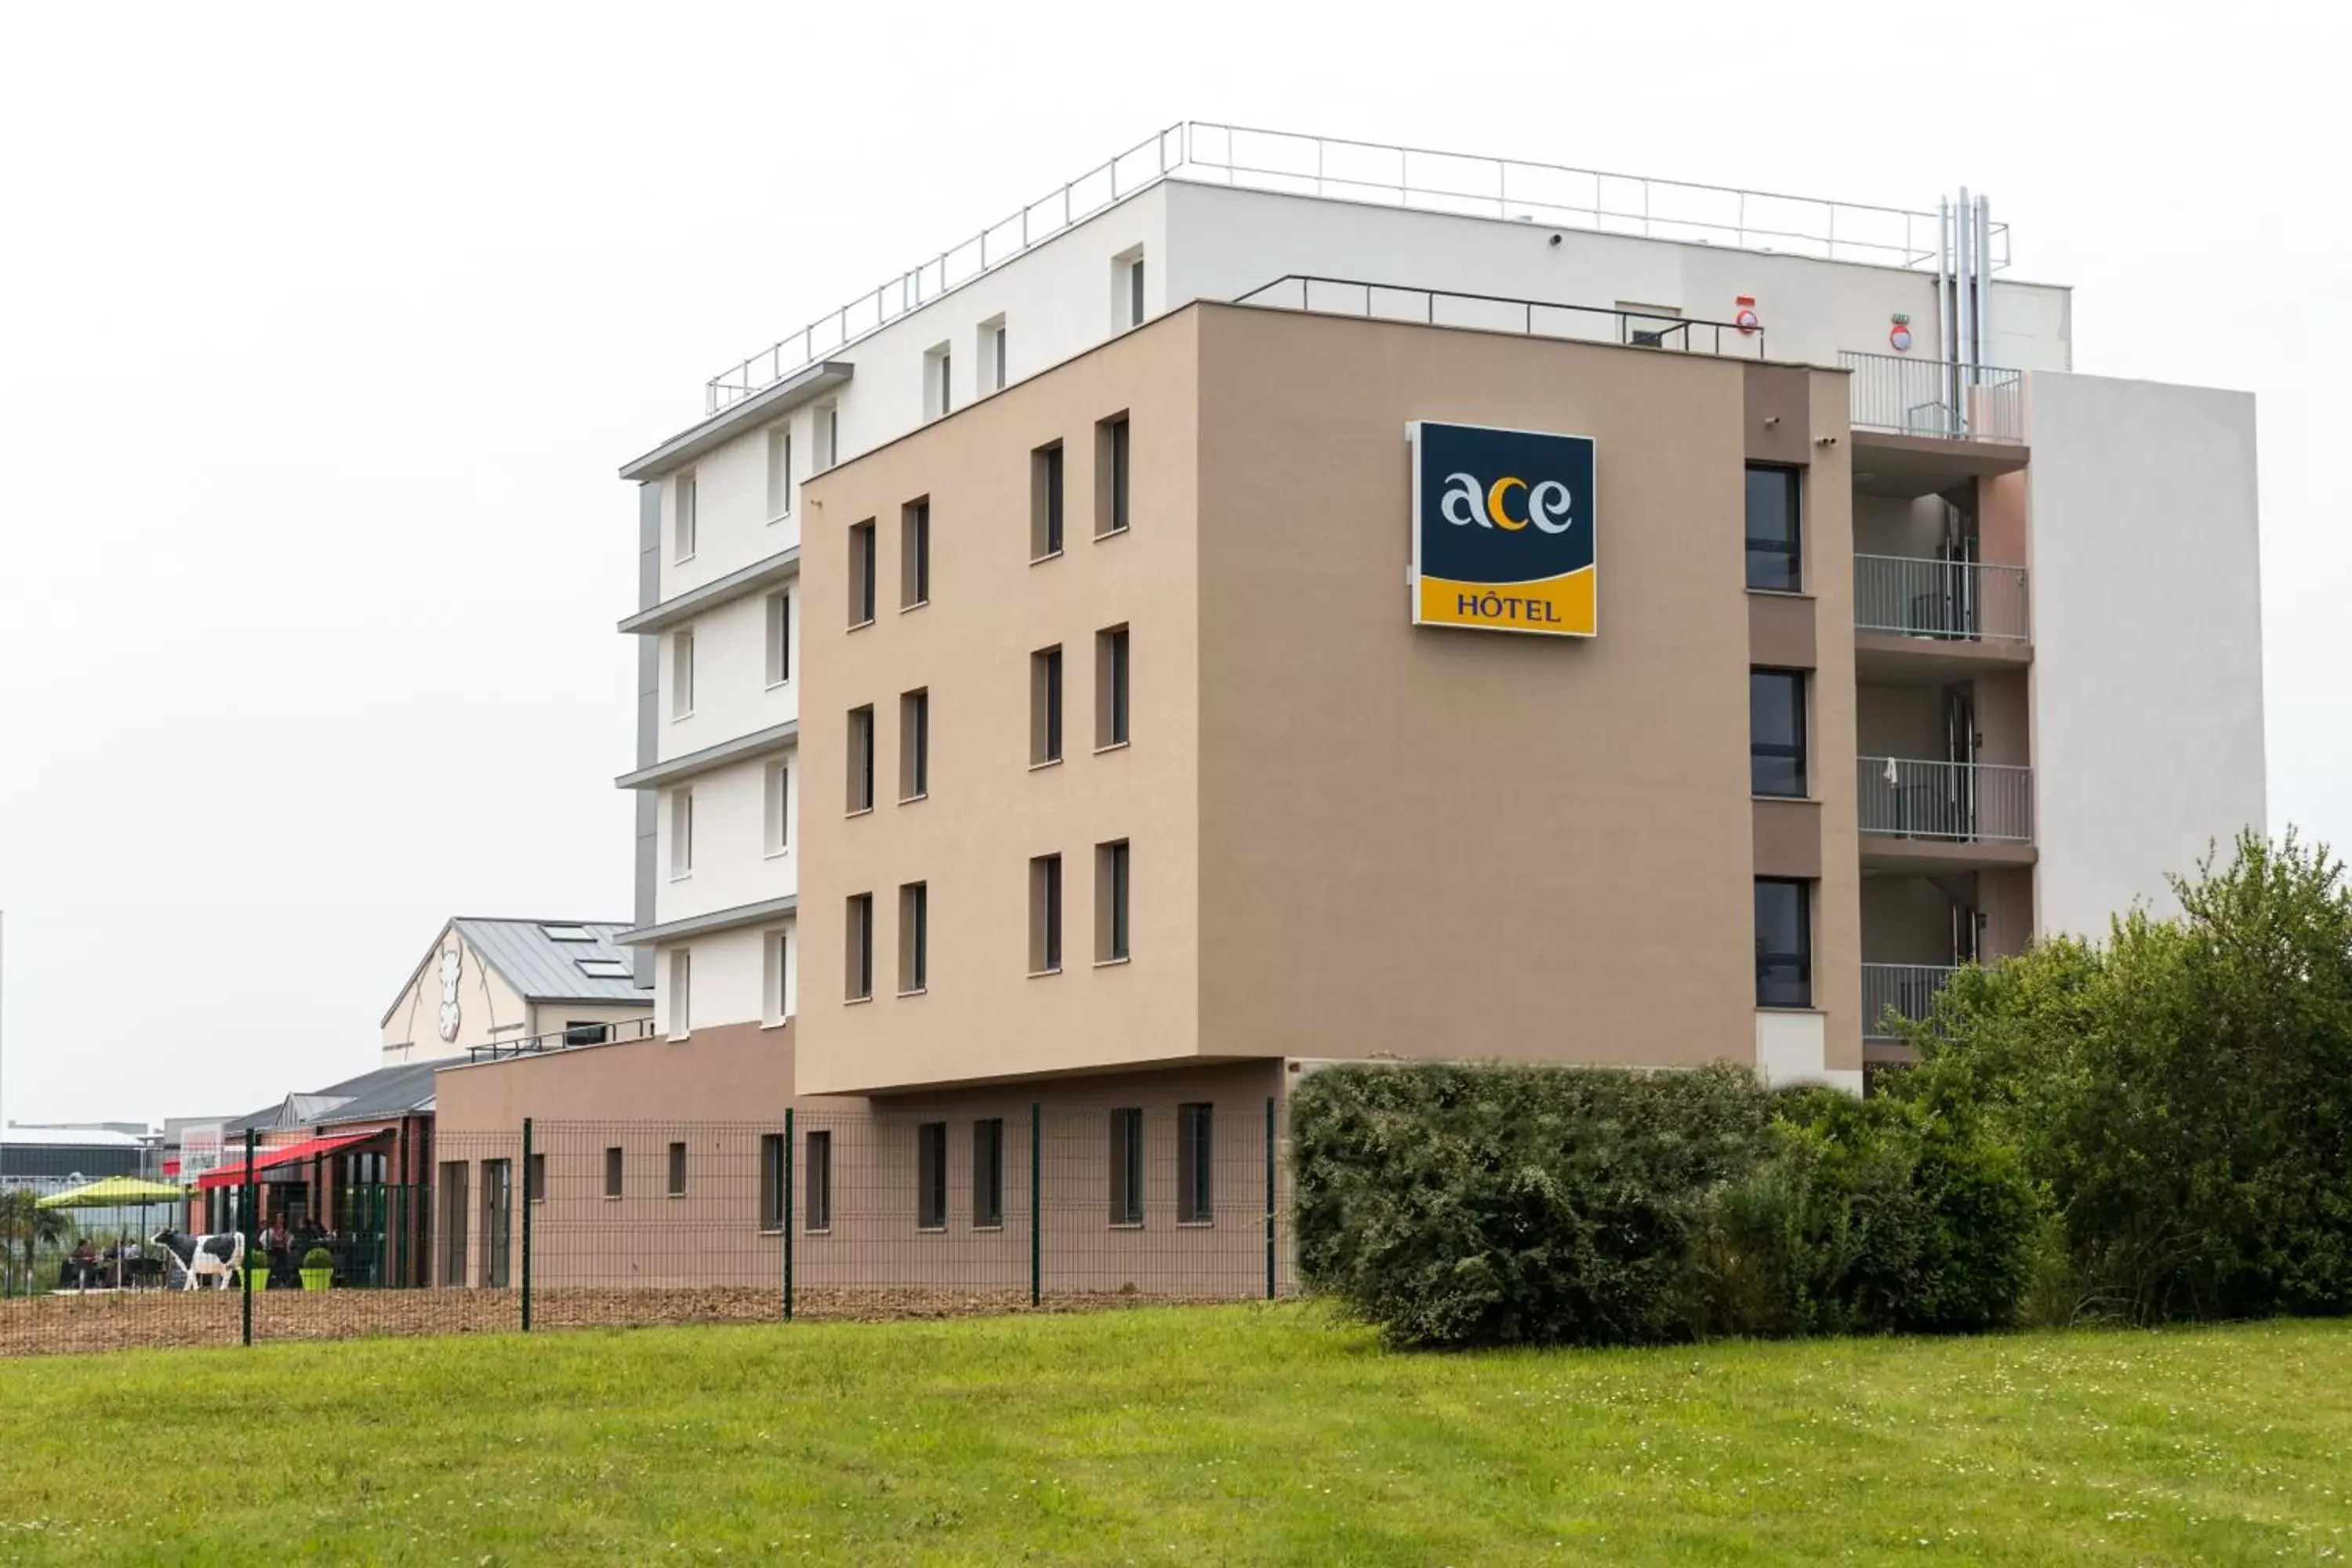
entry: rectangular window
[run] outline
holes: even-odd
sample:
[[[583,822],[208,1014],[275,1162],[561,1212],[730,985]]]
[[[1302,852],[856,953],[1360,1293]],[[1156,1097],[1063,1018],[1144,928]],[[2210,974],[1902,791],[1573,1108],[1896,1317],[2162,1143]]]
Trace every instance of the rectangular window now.
[[[792,840],[792,767],[782,761],[769,763],[764,771],[763,806],[766,854],[772,857],[788,853]]]
[[[951,357],[950,345],[940,344],[925,352],[923,362],[923,414],[926,420],[938,418],[951,411],[953,406]]]
[[[481,1283],[487,1288],[504,1289],[510,1283],[511,1237],[510,1219],[512,1171],[510,1159],[481,1161],[482,1184],[481,1192]]]
[[[1031,658],[1032,735],[1031,756],[1033,766],[1061,761],[1063,754],[1062,717],[1062,649],[1057,647],[1034,651]]]
[[[788,516],[792,510],[793,475],[791,429],[788,424],[780,424],[768,430],[766,483],[767,515],[771,522]]]
[[[693,629],[689,627],[674,632],[670,640],[672,667],[671,716],[674,721],[685,719],[693,713],[695,702],[695,640]]]
[[[947,1124],[943,1121],[921,1123],[918,1129],[918,1227],[927,1230],[945,1230],[947,1222]]]
[[[1805,797],[1808,794],[1805,676],[1800,670],[1750,669],[1750,724],[1751,792],[1759,796]]]
[[[953,410],[953,398],[952,357],[950,353],[943,349],[938,356],[940,413],[943,415]]]
[[[1803,881],[1759,879],[1755,881],[1755,933],[1757,963],[1757,1005],[1763,1007],[1804,1008],[1811,1006],[1810,908],[1809,884]]]
[[[529,1203],[543,1203],[547,1197],[545,1152],[534,1152],[530,1157],[525,1169],[525,1201]]]
[[[673,523],[674,563],[682,563],[692,559],[696,552],[698,528],[698,505],[696,475],[690,470],[677,474],[673,482]]]
[[[1124,961],[1129,957],[1130,858],[1129,842],[1123,840],[1097,845],[1097,958],[1098,962]]]
[[[624,1150],[618,1146],[607,1146],[604,1152],[604,1180],[603,1195],[607,1199],[617,1200],[624,1196]]]
[[[766,596],[765,661],[766,684],[771,688],[786,683],[792,677],[793,599],[788,592],[778,592]]]
[[[1143,1184],[1142,1110],[1136,1108],[1114,1110],[1110,1114],[1110,1223],[1116,1226],[1140,1226],[1143,1222]]]
[[[670,878],[674,880],[689,877],[693,868],[694,795],[691,789],[681,788],[670,792]]]
[[[851,896],[846,900],[845,959],[845,998],[853,1001],[869,999],[872,994],[873,967],[873,897],[869,892]]]
[[[1746,468],[1745,513],[1747,586],[1751,589],[1794,592],[1801,590],[1801,470],[1752,464]]]
[[[1032,559],[1040,560],[1060,554],[1064,547],[1065,488],[1064,481],[1064,448],[1060,441],[1032,451]]]
[[[1130,426],[1129,416],[1123,413],[1099,423],[1096,428],[1097,483],[1096,487],[1097,507],[1096,531],[1097,537],[1124,531],[1130,525]]]
[[[871,810],[874,805],[875,784],[874,708],[868,705],[851,710],[847,716],[847,751],[846,810],[852,814]]]
[[[811,1131],[805,1138],[804,1226],[811,1232],[828,1231],[831,1227],[831,1135],[829,1131]]]
[[[898,989],[901,994],[919,994],[928,988],[928,883],[918,882],[901,885],[899,891],[898,963]]]
[[[691,1008],[691,951],[678,948],[670,954],[668,997],[669,1035],[673,1038],[685,1038],[690,1032]]]
[[[563,1032],[563,1043],[568,1047],[605,1044],[610,1037],[610,1025],[602,1022],[582,1021],[566,1021]]]
[[[793,965],[790,927],[768,931],[762,937],[762,1019],[769,1026],[781,1025],[793,1016],[795,1000]]]
[[[877,574],[876,524],[870,518],[850,527],[848,623],[853,626],[866,625],[875,619]]]
[[[1207,1224],[1213,1219],[1213,1105],[1202,1102],[1179,1105],[1178,1187],[1180,1224]]]
[[[687,1163],[688,1159],[688,1144],[681,1141],[668,1142],[667,1146],[667,1194],[672,1197],[683,1197],[688,1190]]]
[[[1140,325],[1144,321],[1146,271],[1143,253],[1139,250],[1115,260],[1116,280],[1118,292],[1116,326],[1126,328]]]
[[[1096,686],[1097,700],[1096,747],[1100,749],[1127,744],[1129,739],[1129,629],[1123,626],[1097,633]]]
[[[902,693],[900,700],[899,775],[899,797],[902,802],[922,798],[929,794],[929,705],[928,689]]]
[[[1004,1145],[1004,1123],[1001,1118],[975,1121],[972,1132],[972,1224],[975,1228],[996,1228],[1003,1224]]]
[[[783,1184],[786,1157],[784,1138],[780,1134],[762,1134],[760,1140],[759,1168],[759,1229],[764,1232],[782,1230],[783,1223]]]
[[[1009,378],[1008,344],[1007,329],[1001,319],[990,330],[990,361],[992,390],[1001,390],[1007,384]]]
[[[817,412],[814,422],[818,443],[815,466],[818,471],[823,471],[842,461],[838,405],[827,405]]]
[[[904,505],[901,517],[901,608],[911,608],[929,602],[930,575],[930,506],[928,498]]]
[[[1030,928],[1030,970],[1034,974],[1058,972],[1062,966],[1062,865],[1059,854],[1034,857],[1030,862],[1029,924]]]

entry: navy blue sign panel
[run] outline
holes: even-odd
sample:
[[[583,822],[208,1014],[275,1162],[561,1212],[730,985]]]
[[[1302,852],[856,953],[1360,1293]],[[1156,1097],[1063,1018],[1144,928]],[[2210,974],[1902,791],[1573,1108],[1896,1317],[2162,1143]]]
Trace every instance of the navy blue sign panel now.
[[[1596,601],[1595,444],[1590,437],[1423,421],[1407,426],[1413,455],[1413,606],[1415,622],[1562,636],[1593,636]]]

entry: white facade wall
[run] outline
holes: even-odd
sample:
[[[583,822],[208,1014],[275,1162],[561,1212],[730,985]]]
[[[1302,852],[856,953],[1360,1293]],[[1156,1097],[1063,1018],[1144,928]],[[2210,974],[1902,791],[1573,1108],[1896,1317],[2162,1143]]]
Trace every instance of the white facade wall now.
[[[693,709],[688,717],[672,716],[680,628],[659,634],[660,681],[656,731],[657,761],[667,761],[798,718],[796,679],[773,686],[767,682],[768,597],[784,592],[792,600],[793,671],[798,673],[802,616],[797,578],[730,601],[691,621],[694,673]]]
[[[762,1019],[767,943],[771,931],[790,931],[793,923],[789,920],[772,927],[745,928],[705,935],[687,943],[663,947],[656,952],[654,1016],[667,1032],[671,1017],[672,952],[679,946],[690,951],[689,1031]]]
[[[2036,374],[2030,379],[2030,529],[2035,647],[2032,701],[2040,853],[2036,902],[2042,930],[2104,936],[2108,917],[2144,899],[2160,914],[2177,910],[2163,877],[2191,870],[2211,843],[2266,826],[2253,396],[2250,394],[2070,374]]]
[[[769,853],[767,790],[771,769],[780,763],[792,768],[791,804],[795,819],[803,790],[794,751],[746,760],[691,778],[663,792],[656,842],[656,923],[666,923],[792,895],[796,891],[796,852]],[[673,875],[675,799],[689,791],[692,797],[692,870],[685,876]],[[789,843],[798,844],[797,820],[789,823]]]

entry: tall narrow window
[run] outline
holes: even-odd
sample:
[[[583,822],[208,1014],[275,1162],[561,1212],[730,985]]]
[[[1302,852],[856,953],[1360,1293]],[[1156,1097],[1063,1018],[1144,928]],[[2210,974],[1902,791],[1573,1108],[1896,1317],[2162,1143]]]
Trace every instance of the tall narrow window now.
[[[546,1154],[541,1152],[534,1152],[527,1162],[524,1173],[526,1203],[543,1203],[547,1197],[546,1176]]]
[[[1801,558],[1801,477],[1798,469],[1751,464],[1746,469],[1745,512],[1747,584],[1749,589],[1796,592],[1802,588]]]
[[[854,814],[873,809],[875,786],[875,753],[874,712],[871,704],[852,710],[847,716],[847,812]]]
[[[1097,957],[1098,962],[1117,962],[1129,958],[1130,857],[1129,841],[1122,840],[1097,846]]]
[[[1064,547],[1064,447],[1059,441],[1032,452],[1032,559],[1040,560],[1060,554]]]
[[[900,555],[901,575],[901,608],[911,608],[929,602],[930,576],[930,505],[928,497],[902,507]]]
[[[1031,658],[1032,735],[1031,754],[1033,766],[1061,761],[1063,754],[1062,710],[1062,649],[1057,647],[1035,651]]]
[[[869,519],[853,525],[849,531],[849,623],[854,626],[869,623],[875,618],[877,578],[876,525],[874,520]]]
[[[869,892],[851,896],[846,900],[845,961],[845,999],[855,1001],[869,999],[873,993],[873,896]]]
[[[944,1230],[947,1223],[947,1124],[943,1121],[919,1123],[918,1130],[918,1227],[928,1230]]]
[[[1126,744],[1129,742],[1129,629],[1122,626],[1097,633],[1096,687],[1097,697],[1096,745],[1098,750]]]
[[[1750,669],[1750,702],[1751,793],[1760,796],[1804,797],[1808,794],[1805,677],[1800,670]]]
[[[1755,929],[1758,1005],[1763,1007],[1803,1008],[1811,1006],[1811,976],[1810,889],[1806,881],[1760,879],[1755,881]]]
[[[1062,863],[1060,855],[1045,855],[1031,858],[1029,875],[1030,973],[1045,973],[1060,971],[1062,964]]]
[[[758,1168],[759,1173],[759,1230],[777,1231],[782,1229],[784,1222],[783,1191],[786,1159],[785,1140],[782,1134],[762,1134],[760,1139]]]
[[[782,1024],[792,1018],[794,1009],[793,954],[791,941],[791,927],[766,931],[762,938],[762,1021],[771,1026]]]
[[[832,1206],[831,1203],[832,1186],[831,1133],[829,1130],[810,1131],[805,1137],[804,1223],[806,1230],[822,1233],[831,1228]]]
[[[768,595],[766,601],[765,641],[766,685],[774,687],[789,681],[792,676],[793,598],[789,593],[780,591]]]
[[[1109,1163],[1110,1187],[1110,1221],[1113,1225],[1139,1226],[1144,1222],[1142,1111],[1139,1107],[1111,1110]]]
[[[1124,412],[1097,425],[1097,537],[1121,532],[1130,526],[1130,420]]]
[[[766,842],[766,853],[772,857],[787,853],[791,847],[793,817],[792,769],[789,763],[780,761],[767,764],[763,792]]]
[[[604,1152],[604,1177],[603,1196],[610,1201],[624,1197],[624,1149],[619,1146],[607,1146]]]
[[[1145,258],[1139,251],[1127,262],[1124,279],[1126,297],[1124,301],[1126,320],[1124,324],[1130,327],[1140,325],[1145,318]]]
[[[1205,1102],[1181,1104],[1178,1109],[1178,1184],[1180,1224],[1205,1224],[1213,1220],[1213,1106]]]
[[[777,521],[790,514],[793,503],[793,458],[792,437],[789,424],[780,424],[769,429],[767,445],[766,486],[767,514],[770,521]]]
[[[671,952],[669,964],[668,1009],[668,1033],[671,1038],[685,1038],[690,1034],[691,1011],[691,951],[678,948]]]
[[[698,489],[695,472],[688,470],[676,476],[673,487],[673,505],[674,562],[681,563],[693,558],[697,551],[698,520]]]
[[[1009,377],[1007,329],[1001,320],[991,331],[991,362],[992,390],[1002,390],[1007,384]]]
[[[839,408],[837,405],[828,405],[818,413],[817,421],[821,437],[818,463],[820,469],[832,468],[843,460],[840,430]]]
[[[1004,1124],[1002,1119],[992,1118],[974,1121],[972,1132],[972,1224],[975,1228],[993,1228],[1003,1226],[1004,1206]]]
[[[670,876],[673,880],[684,879],[691,874],[693,868],[694,816],[694,794],[690,788],[678,788],[670,792]]]
[[[674,721],[685,719],[693,713],[695,702],[695,638],[692,627],[687,627],[671,634],[671,716]]]
[[[667,1145],[667,1195],[673,1197],[684,1197],[688,1190],[688,1144],[682,1141],[673,1141]]]
[[[900,994],[917,994],[928,990],[928,883],[903,884],[899,889],[898,988]]]
[[[900,700],[899,798],[903,802],[922,798],[929,794],[929,697],[926,689],[902,693]]]
[[[943,415],[953,410],[952,355],[949,351],[942,349],[939,355],[939,388],[940,412]]]

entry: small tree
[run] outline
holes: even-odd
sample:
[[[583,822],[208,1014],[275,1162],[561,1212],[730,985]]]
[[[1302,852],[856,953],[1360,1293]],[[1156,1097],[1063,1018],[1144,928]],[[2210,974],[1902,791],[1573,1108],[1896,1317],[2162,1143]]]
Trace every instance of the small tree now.
[[[72,1237],[75,1228],[71,1219],[63,1210],[40,1208],[37,1193],[19,1187],[0,1194],[0,1239],[20,1247],[26,1289],[31,1289],[37,1249],[42,1245],[61,1246]]]

